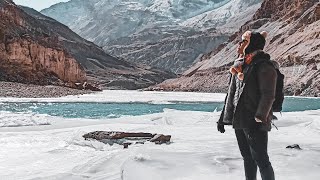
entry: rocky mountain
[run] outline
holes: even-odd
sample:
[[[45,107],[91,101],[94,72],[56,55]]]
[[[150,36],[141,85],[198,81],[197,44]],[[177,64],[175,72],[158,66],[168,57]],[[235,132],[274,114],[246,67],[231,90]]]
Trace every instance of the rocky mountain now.
[[[73,84],[77,82],[81,83],[86,81],[97,82],[109,88],[116,88],[133,89],[145,87],[162,81],[167,78],[174,77],[174,74],[165,72],[149,67],[133,64],[116,58],[105,53],[101,48],[90,42],[82,38],[64,25],[51,18],[47,17],[32,9],[15,5],[11,0],[0,0],[0,58],[1,62],[0,67],[0,80],[38,84],[65,84],[63,83]]]
[[[220,44],[228,39],[228,37],[236,31],[234,24],[241,24],[249,20],[260,5],[261,0],[112,0],[72,0],[65,3],[60,3],[42,11],[42,13],[55,19],[63,23],[83,37],[99,45],[108,53],[114,56],[134,62],[142,63],[153,66],[166,69],[176,73],[180,73],[188,69],[191,65],[200,60],[199,57],[210,52]]]
[[[281,66],[281,70],[285,75],[285,92],[289,95],[297,95],[320,96],[320,9],[320,4],[319,0],[265,0],[260,7],[254,14],[251,20],[241,26],[240,30],[230,37],[229,41],[221,45],[215,50],[202,57],[202,61],[196,64],[188,70],[179,78],[166,81],[155,88],[171,90],[201,91],[216,92],[226,91],[228,79],[227,76],[230,65],[236,58],[236,52],[237,42],[239,42],[241,34],[247,30],[253,30],[258,32],[265,31],[269,32],[265,49],[271,55],[272,59],[278,61]]]

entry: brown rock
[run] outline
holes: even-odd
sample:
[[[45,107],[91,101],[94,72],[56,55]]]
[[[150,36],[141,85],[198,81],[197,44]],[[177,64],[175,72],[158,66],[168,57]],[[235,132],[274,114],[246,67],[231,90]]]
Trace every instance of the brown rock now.
[[[150,142],[155,142],[156,144],[160,144],[170,142],[171,136],[169,135],[166,136],[162,134],[159,134],[155,135],[152,139],[151,137]]]
[[[73,83],[68,85],[68,86],[81,90],[85,90],[98,91],[102,91],[102,90],[94,85],[90,84],[86,82],[82,83]]]
[[[156,144],[169,143],[171,138],[171,135],[156,134],[146,133],[132,133],[126,132],[106,131],[94,131],[96,132],[91,132],[83,135],[83,137],[86,140],[90,139],[94,139],[111,145],[115,143],[120,144],[124,146],[124,148],[129,148],[127,147],[133,143],[131,142],[135,142],[135,144],[144,144],[145,141],[148,141],[156,143]]]
[[[11,2],[1,2],[0,7],[0,60],[1,58],[0,68],[3,74],[1,78],[4,80],[9,80],[27,83],[42,84],[48,84],[59,79],[65,82],[84,82],[86,79],[86,74],[84,70],[76,60],[65,51],[61,44],[59,44],[57,37],[51,35],[41,34],[43,27],[37,27],[33,24],[35,19],[31,19],[26,14]]]
[[[68,82],[82,82],[86,80],[86,74],[84,70],[78,63],[74,58],[70,57],[62,50],[45,47],[41,45],[36,42],[30,42],[24,39],[13,39],[10,43],[5,43],[6,49],[0,56],[4,57],[7,59],[6,63],[1,64],[2,67],[15,66],[17,68],[12,69],[12,73],[24,72],[30,76],[35,72],[42,72],[45,74],[51,73],[56,76],[63,81]],[[26,78],[27,81],[31,79]],[[40,79],[45,77],[39,77]]]
[[[150,138],[154,137],[154,134],[148,133],[131,133],[125,132],[107,131],[97,131],[89,133],[88,133],[82,136],[86,139],[90,138],[91,139],[101,140],[102,139],[118,139],[134,137],[139,138]]]

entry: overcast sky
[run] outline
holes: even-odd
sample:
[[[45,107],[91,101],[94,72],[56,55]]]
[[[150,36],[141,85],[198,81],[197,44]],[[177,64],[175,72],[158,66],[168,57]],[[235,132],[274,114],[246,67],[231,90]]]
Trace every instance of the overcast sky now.
[[[59,2],[66,2],[70,0],[13,0],[15,3],[21,5],[31,7],[39,11],[45,8],[47,8],[54,4],[58,3]]]

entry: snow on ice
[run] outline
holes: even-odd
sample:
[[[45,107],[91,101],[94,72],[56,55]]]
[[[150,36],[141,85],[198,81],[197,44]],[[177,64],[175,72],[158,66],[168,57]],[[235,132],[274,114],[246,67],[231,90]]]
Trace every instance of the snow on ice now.
[[[244,179],[243,163],[237,144],[233,129],[230,127],[226,127],[226,133],[222,134],[216,130],[216,123],[221,112],[204,112],[182,111],[165,109],[164,112],[149,115],[122,117],[117,119],[101,120],[77,119],[68,119],[50,116],[40,116],[33,120],[40,126],[0,127],[0,177],[5,180],[16,179],[77,179],[140,180],[227,180]],[[320,110],[299,112],[289,112],[278,114],[279,120],[275,122],[279,130],[273,129],[269,134],[269,153],[278,180],[299,180],[303,179],[316,180],[320,178]],[[87,141],[82,138],[83,134],[95,130],[116,131],[144,132],[168,134],[172,135],[172,143],[168,145],[157,145],[150,143],[133,145],[126,149],[119,145],[112,146],[95,141]],[[13,120],[12,115],[1,112],[1,122]],[[292,144],[299,144],[302,150],[286,149],[285,147]],[[14,114],[19,119],[30,119],[29,115],[21,114]],[[166,99],[160,95],[154,98],[150,94],[149,101]],[[50,122],[51,125],[41,126],[39,121]],[[96,99],[105,97],[98,93]],[[139,99],[145,101],[148,96],[144,96]],[[85,95],[89,99],[95,95]]]

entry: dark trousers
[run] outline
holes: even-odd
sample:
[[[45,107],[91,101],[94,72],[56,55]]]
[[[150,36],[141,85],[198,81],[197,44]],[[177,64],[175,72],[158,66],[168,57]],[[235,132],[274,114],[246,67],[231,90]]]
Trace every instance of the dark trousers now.
[[[257,172],[257,165],[259,168],[262,180],[275,180],[274,173],[272,166],[270,162],[267,150],[268,138],[268,131],[262,131],[256,130],[254,131],[246,129],[236,129],[235,132],[237,139],[240,151],[244,161],[244,165],[246,180],[256,180]]]

